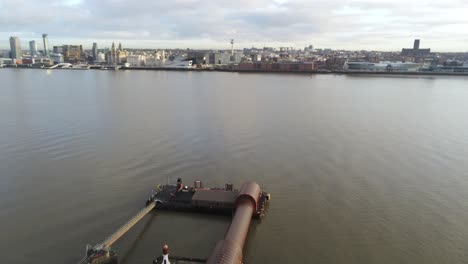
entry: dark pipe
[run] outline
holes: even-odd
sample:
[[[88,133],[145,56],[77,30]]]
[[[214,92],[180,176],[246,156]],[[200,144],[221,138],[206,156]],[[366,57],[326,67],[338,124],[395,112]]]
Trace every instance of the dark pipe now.
[[[259,185],[253,182],[250,182],[243,185],[236,200],[236,210],[231,224],[225,236],[224,240],[218,242],[214,250],[208,259],[207,264],[241,264],[243,255],[242,251],[248,232],[252,216],[257,207],[259,197],[261,193]]]

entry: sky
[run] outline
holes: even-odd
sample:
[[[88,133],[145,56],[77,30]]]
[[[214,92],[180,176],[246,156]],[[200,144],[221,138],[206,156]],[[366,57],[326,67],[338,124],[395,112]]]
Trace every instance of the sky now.
[[[395,51],[405,47],[411,48],[415,38],[421,39],[421,48],[430,48],[434,51],[468,51],[468,0],[249,0],[45,0],[0,0],[0,48],[9,48],[9,36],[18,36],[23,47],[27,48],[29,40],[37,40],[38,48],[42,49],[41,33],[48,33],[50,45],[80,44],[89,49],[94,41],[101,48],[110,46],[112,41],[121,42],[124,48],[184,48],[207,49],[228,49],[230,39],[235,39],[235,48],[254,47],[279,47],[283,46],[301,48],[312,44],[316,48]]]

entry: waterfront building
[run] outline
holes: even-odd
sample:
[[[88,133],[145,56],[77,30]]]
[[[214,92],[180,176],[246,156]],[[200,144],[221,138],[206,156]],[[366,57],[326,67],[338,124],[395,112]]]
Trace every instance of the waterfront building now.
[[[4,65],[8,65],[13,64],[13,59],[9,58],[0,58],[0,66],[3,67]]]
[[[62,46],[64,61],[70,63],[75,63],[84,62],[85,60],[85,56],[82,45],[64,45]]]
[[[434,67],[432,67],[428,70],[431,71],[441,73],[468,73],[468,64],[463,64],[459,66],[455,66],[449,65],[451,66],[438,65]]]
[[[113,42],[110,50],[106,52],[107,62],[109,64],[121,64],[126,62],[129,55],[129,54],[127,51],[123,50],[122,45],[120,42],[117,49],[114,42]]]
[[[211,53],[209,59],[209,64],[227,64],[236,63],[236,60],[240,61],[238,53],[236,53],[233,55],[232,55],[229,53],[221,53],[215,52],[217,53]]]
[[[15,36],[13,36],[9,38],[10,44],[10,58],[18,60],[21,59],[22,55],[22,52],[19,38]]]
[[[49,50],[48,35],[46,34],[42,34],[43,42],[44,49],[43,54],[45,57],[49,57],[50,53],[49,54]]]
[[[98,51],[97,56],[96,62],[99,63],[105,63],[106,61],[106,57],[104,53],[103,52],[99,52]]]
[[[194,64],[209,64],[209,59],[210,53],[205,51],[191,51],[187,53],[187,58],[193,61]]]
[[[404,62],[399,62],[383,61],[378,63],[370,62],[346,62],[343,67],[345,70],[356,71],[386,71],[391,72],[400,71],[418,71],[423,65],[422,63]]]
[[[31,65],[35,64],[35,59],[31,57],[32,58],[23,58],[22,60],[22,64],[25,65]]]
[[[116,64],[117,62],[116,50],[115,43],[113,42],[111,47],[111,51],[110,51],[111,53],[110,64]]]
[[[147,66],[156,67],[161,66],[160,63],[160,61],[156,53],[153,55],[147,56],[146,59],[145,66]]]
[[[127,59],[127,58],[129,54],[127,51],[123,50],[117,50],[116,59],[118,64],[121,64],[126,63]]]
[[[165,54],[164,50],[162,51],[156,51],[153,53],[149,55],[145,56],[145,66],[158,67],[164,66],[165,62]]]
[[[162,50],[161,57],[161,61],[162,65],[164,65],[166,61],[166,59],[165,50]]]
[[[261,61],[262,61],[262,55],[260,54],[253,54],[251,55],[252,61],[256,62]]]
[[[127,58],[127,63],[131,66],[142,66],[146,65],[146,56],[144,55],[129,55]]]
[[[316,68],[314,62],[243,62],[239,64],[239,71],[255,71],[276,72],[274,71],[281,72],[313,72]]]
[[[230,56],[230,60],[229,63],[232,64],[238,64],[242,61],[243,55],[243,54],[238,53],[234,53]]]
[[[53,46],[53,53],[62,53],[63,55],[63,46]]]
[[[96,62],[98,61],[98,47],[97,43],[93,43],[92,49],[92,53],[93,61]]]
[[[64,56],[62,54],[58,53],[54,53],[50,55],[51,62],[52,60],[54,64],[64,63]]]
[[[31,56],[36,56],[38,54],[36,41],[34,40],[30,41],[29,44],[30,52]]]

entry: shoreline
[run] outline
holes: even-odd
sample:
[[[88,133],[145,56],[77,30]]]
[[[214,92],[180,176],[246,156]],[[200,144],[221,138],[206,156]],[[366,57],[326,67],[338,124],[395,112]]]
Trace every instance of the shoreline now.
[[[244,73],[287,74],[294,74],[327,75],[331,74],[338,75],[355,75],[394,76],[400,75],[405,76],[468,76],[468,72],[395,72],[373,71],[348,71],[342,70],[326,71],[292,71],[270,70],[246,70],[232,69],[210,68],[179,68],[157,67],[129,67],[114,69],[87,68],[81,69],[71,69],[49,68],[25,67],[0,67],[0,69],[4,68],[9,69],[29,69],[52,70],[92,70],[119,71],[125,70],[134,71],[174,71],[197,72],[223,72]]]

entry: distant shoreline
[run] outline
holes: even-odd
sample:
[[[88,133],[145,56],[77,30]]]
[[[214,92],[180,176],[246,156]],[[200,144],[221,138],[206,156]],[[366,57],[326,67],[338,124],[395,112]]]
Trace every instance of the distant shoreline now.
[[[390,75],[419,76],[468,76],[468,72],[394,72],[372,71],[347,71],[343,70],[327,71],[291,71],[269,70],[247,70],[231,69],[209,68],[178,68],[156,67],[125,67],[127,68],[113,69],[97,69],[93,68],[87,69],[49,69],[52,70],[67,70],[71,71],[78,70],[78,71],[85,70],[95,70],[118,71],[130,70],[131,71],[137,70],[138,71],[173,71],[206,72],[224,72],[247,73],[286,74],[305,74],[316,75],[323,74],[327,75],[331,74],[340,75],[372,75],[381,76]],[[3,67],[1,68],[18,69],[35,69],[46,70],[50,68],[21,67]]]

